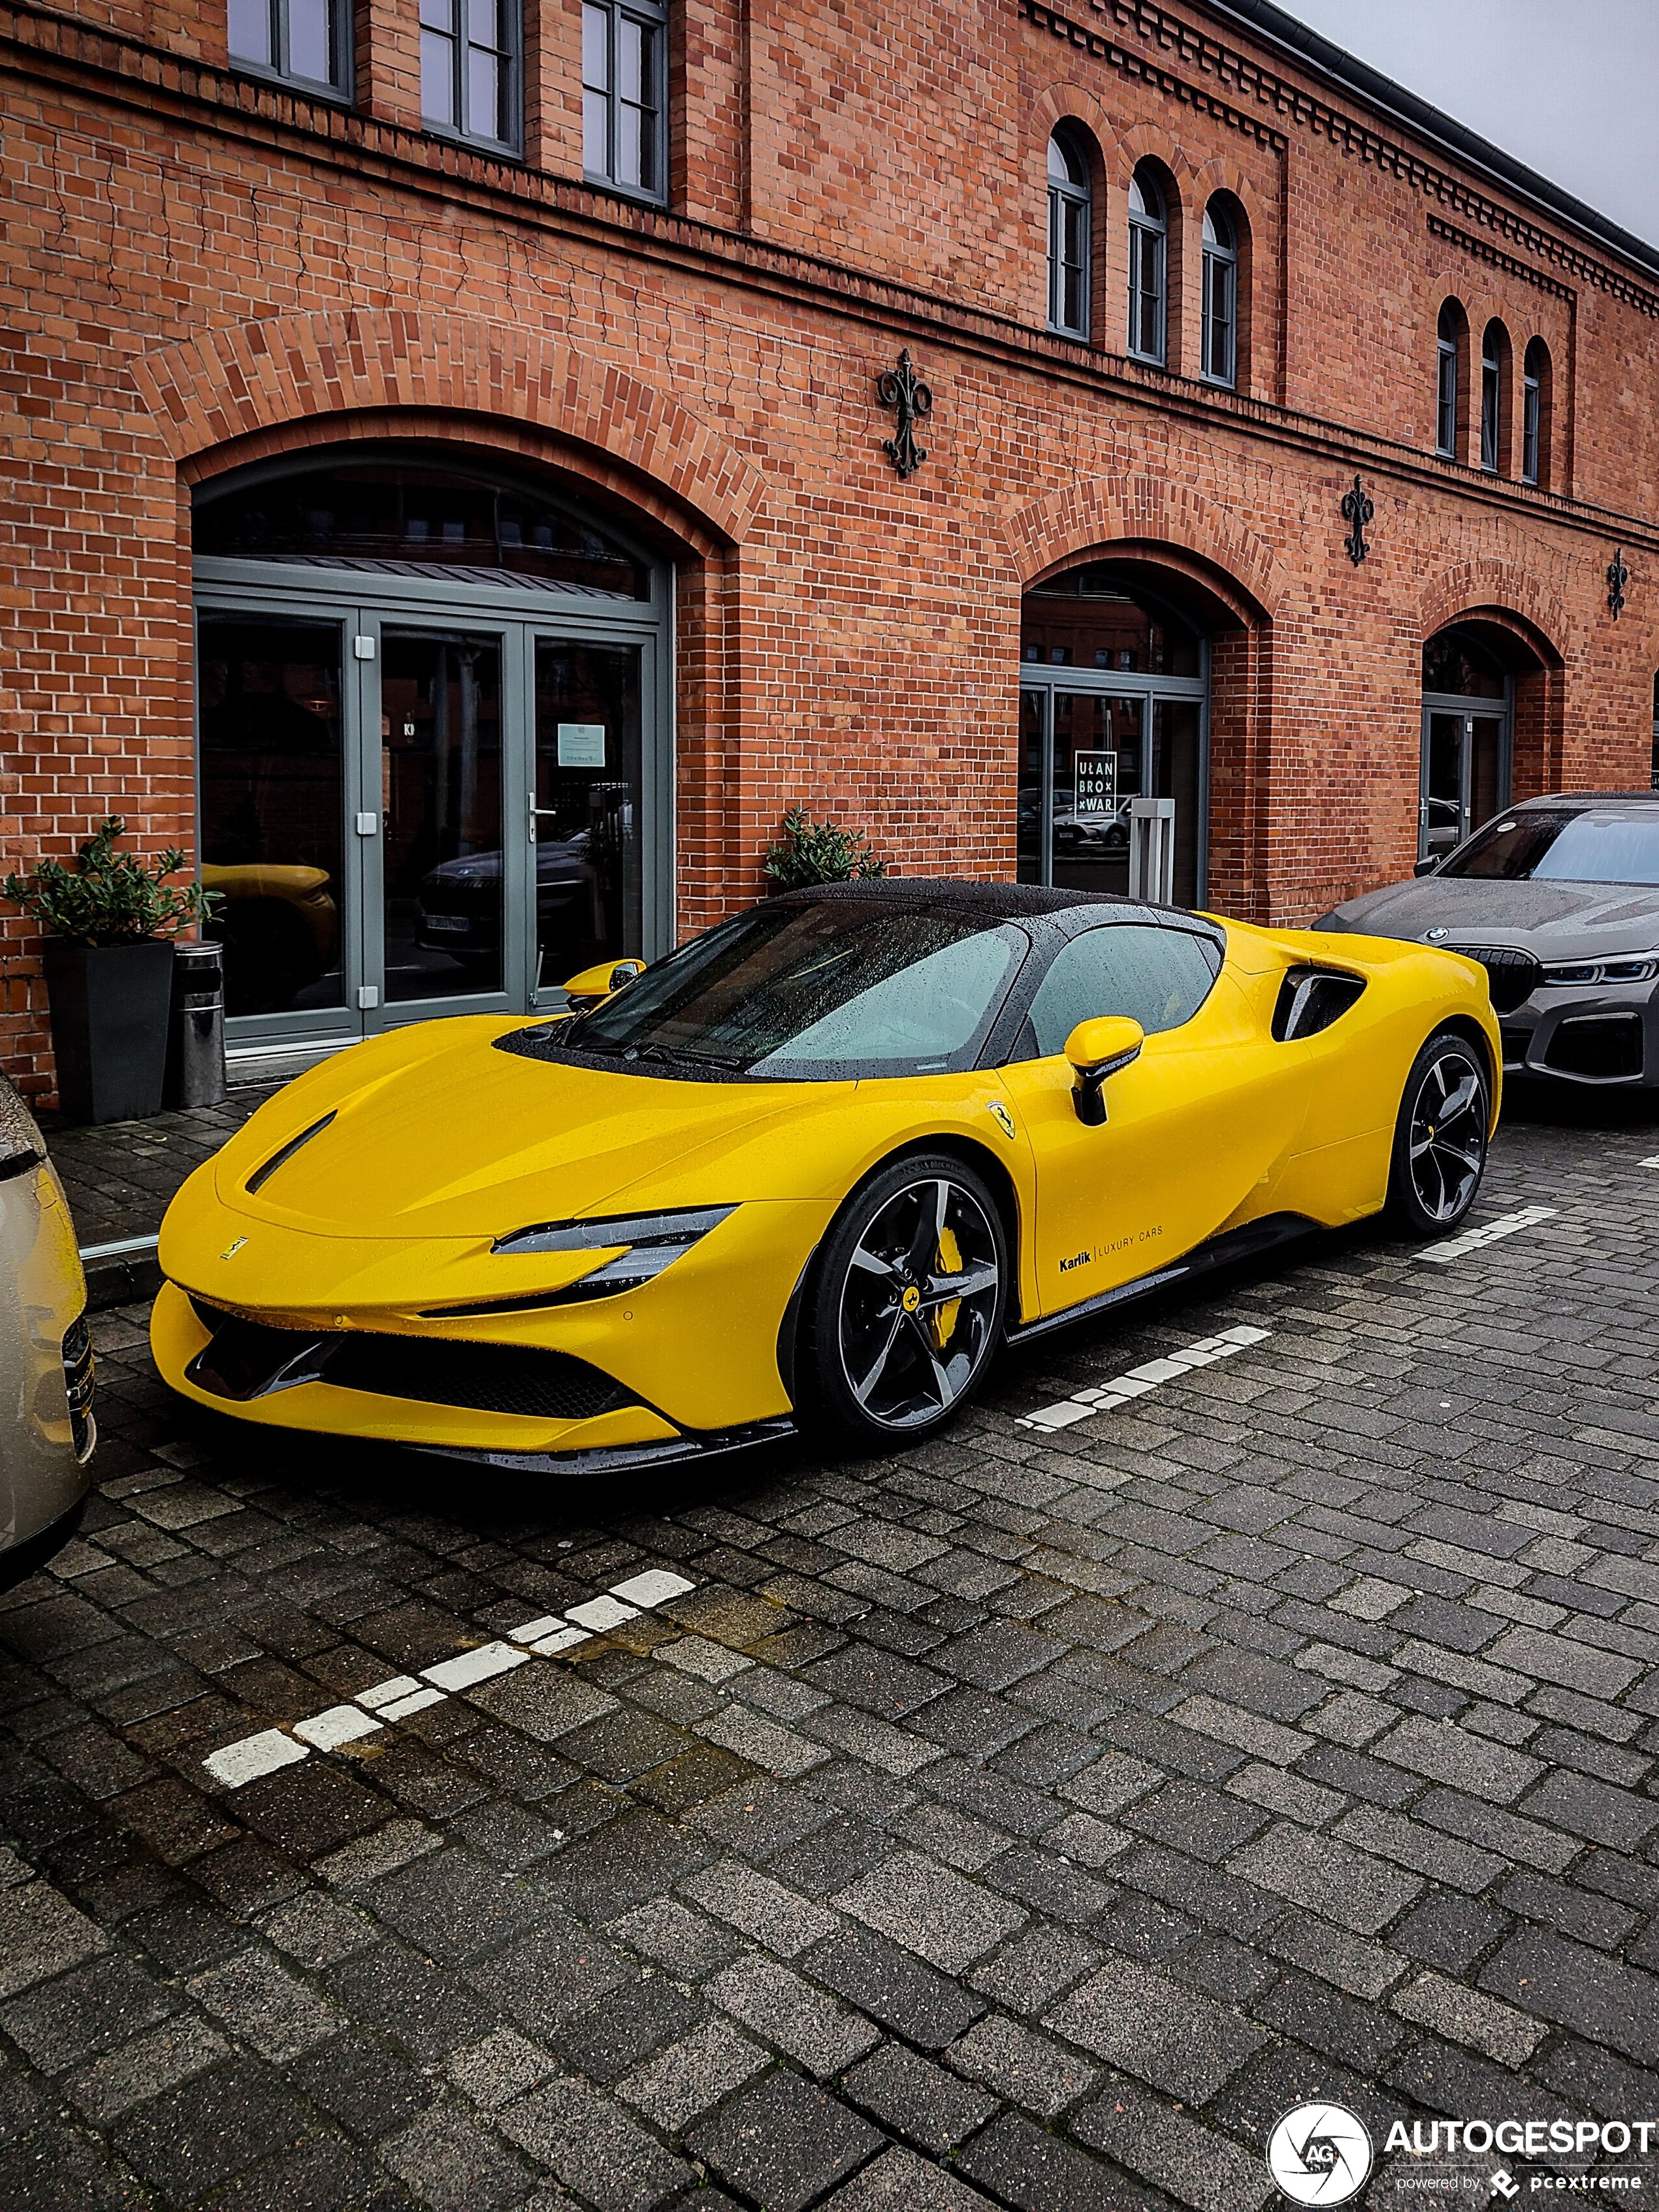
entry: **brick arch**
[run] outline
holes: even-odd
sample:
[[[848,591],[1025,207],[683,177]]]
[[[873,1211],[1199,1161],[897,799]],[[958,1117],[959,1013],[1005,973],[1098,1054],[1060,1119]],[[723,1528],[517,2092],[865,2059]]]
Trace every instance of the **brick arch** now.
[[[1170,174],[1176,187],[1179,204],[1176,215],[1184,216],[1190,199],[1194,166],[1191,159],[1167,133],[1152,125],[1140,125],[1117,135],[1114,143],[1117,185],[1127,193],[1134,170],[1143,159],[1151,159]]]
[[[1047,86],[1030,103],[1030,139],[1036,143],[1039,161],[1044,158],[1048,140],[1058,123],[1069,120],[1081,125],[1091,133],[1104,160],[1107,149],[1115,143],[1115,128],[1097,99],[1085,86],[1064,81]]]
[[[526,425],[608,459],[665,489],[727,541],[741,542],[764,504],[764,483],[758,471],[670,394],[532,330],[478,318],[434,312],[385,310],[291,315],[212,331],[133,362],[129,372],[173,458],[182,465],[204,452],[304,420],[412,410],[454,420],[484,417]]]
[[[1128,541],[1155,554],[1159,545],[1191,557],[1200,568],[1233,582],[1240,619],[1257,625],[1274,620],[1285,599],[1286,583],[1279,564],[1267,543],[1200,495],[1151,473],[1086,480],[1031,503],[1005,520],[1004,533],[1022,590],[1064,563]]]
[[[1482,619],[1498,623],[1528,644],[1545,666],[1562,665],[1571,628],[1562,602],[1528,572],[1498,560],[1473,560],[1456,564],[1432,581],[1421,594],[1419,612],[1419,641],[1423,644],[1443,629],[1460,621]]]

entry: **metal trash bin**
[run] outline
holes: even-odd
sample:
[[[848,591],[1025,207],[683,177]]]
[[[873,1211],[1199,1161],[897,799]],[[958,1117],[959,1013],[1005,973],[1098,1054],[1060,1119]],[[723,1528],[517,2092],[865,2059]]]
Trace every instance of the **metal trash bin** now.
[[[170,1109],[215,1105],[227,1097],[222,946],[216,942],[175,943],[165,1103]]]

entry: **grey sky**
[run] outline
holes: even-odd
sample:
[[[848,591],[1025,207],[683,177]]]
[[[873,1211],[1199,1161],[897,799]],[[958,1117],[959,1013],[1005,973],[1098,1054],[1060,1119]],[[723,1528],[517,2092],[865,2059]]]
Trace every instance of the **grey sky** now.
[[[1659,169],[1654,158],[1653,119],[1659,100],[1659,0],[1279,0],[1290,14],[1486,137],[1637,235],[1659,246]]]

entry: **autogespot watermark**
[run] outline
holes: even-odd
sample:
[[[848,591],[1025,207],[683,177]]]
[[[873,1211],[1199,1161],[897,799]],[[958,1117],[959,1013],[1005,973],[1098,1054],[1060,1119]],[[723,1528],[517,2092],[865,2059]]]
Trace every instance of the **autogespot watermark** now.
[[[1597,2121],[1563,2118],[1395,2120],[1381,2146],[1389,2191],[1415,2195],[1474,2195],[1485,2205],[1509,2206],[1523,2197],[1565,2193],[1636,2195],[1647,2189],[1650,2178],[1627,2166],[1616,2170],[1583,2166],[1575,2172],[1538,2166],[1517,2179],[1504,2165],[1489,2166],[1492,2156],[1530,2161],[1645,2159],[1659,2152],[1659,2119]],[[1265,2152],[1269,2172],[1282,2196],[1296,2205],[1336,2207],[1352,2203],[1364,2190],[1377,2164],[1379,2152],[1361,2118],[1343,2105],[1322,2100],[1297,2106],[1276,2123]]]

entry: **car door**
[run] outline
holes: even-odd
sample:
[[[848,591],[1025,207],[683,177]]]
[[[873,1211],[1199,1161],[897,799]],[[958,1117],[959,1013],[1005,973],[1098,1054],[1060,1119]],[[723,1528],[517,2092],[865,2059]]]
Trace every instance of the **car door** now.
[[[1040,1311],[1052,1313],[1159,1270],[1216,1231],[1271,1182],[1295,1146],[1304,1111],[1303,1094],[1274,1050],[1255,1001],[1224,971],[1214,940],[1200,932],[1127,921],[1096,927],[1072,939],[1057,955],[1035,997],[1016,1058],[1001,1071],[1012,1105],[1032,1148],[1036,1187],[1036,1270]],[[1103,1014],[1129,1014],[1148,1032],[1139,1058],[1106,1083],[1107,1121],[1090,1127],[1078,1119],[1064,1042],[1078,1021]]]

